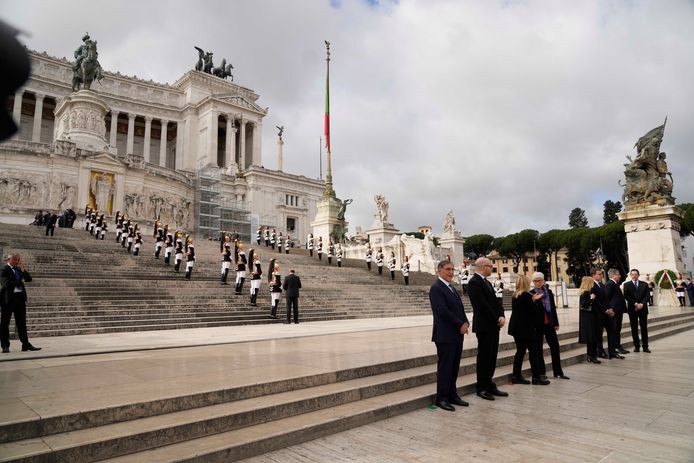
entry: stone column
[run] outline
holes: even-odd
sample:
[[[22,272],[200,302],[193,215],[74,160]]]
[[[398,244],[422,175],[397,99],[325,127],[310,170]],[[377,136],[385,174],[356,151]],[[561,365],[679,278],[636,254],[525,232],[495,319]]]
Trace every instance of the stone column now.
[[[185,121],[176,121],[176,145],[174,157],[174,169],[177,170],[181,169],[183,166],[183,145],[184,129]]]
[[[36,102],[34,116],[32,138],[32,142],[40,142],[41,136],[42,117],[43,107],[43,103],[45,95],[37,93],[35,96],[36,98]]]
[[[134,127],[136,115],[134,114],[128,114],[129,121],[128,122],[127,145],[126,154],[133,154],[134,146]]]
[[[144,141],[143,156],[146,163],[150,163],[151,135],[151,123],[153,119],[151,116],[145,116],[145,128]]]
[[[117,124],[119,113],[118,111],[111,110],[111,119],[110,136],[109,145],[114,148],[117,148]]]
[[[250,165],[258,165],[258,166],[262,164],[261,159],[261,149],[262,133],[261,126],[260,122],[254,122],[253,125],[252,151],[251,156]]]
[[[214,110],[211,113],[209,136],[208,146],[209,148],[208,156],[207,165],[212,165],[222,167],[218,165],[218,123],[219,113]]]
[[[284,142],[280,137],[277,142],[278,146],[278,171],[282,171],[283,169],[283,146]]]
[[[240,124],[240,128],[239,135],[240,139],[239,152],[239,167],[240,171],[244,171],[246,166],[245,160],[246,156],[245,149],[246,151],[245,142],[246,134],[245,129],[247,121],[241,117]]]
[[[167,143],[167,128],[169,121],[167,120],[161,120],[160,148],[159,159],[159,165],[162,167],[166,167]]]
[[[21,112],[23,95],[24,91],[20,90],[15,93],[15,96],[13,110],[13,117],[15,122],[18,128],[20,126],[21,118]]]
[[[230,165],[235,164],[235,153],[236,141],[235,143],[236,135],[236,129],[233,124],[234,120],[234,116],[230,114],[227,115],[226,132],[226,166],[224,167],[229,167]]]

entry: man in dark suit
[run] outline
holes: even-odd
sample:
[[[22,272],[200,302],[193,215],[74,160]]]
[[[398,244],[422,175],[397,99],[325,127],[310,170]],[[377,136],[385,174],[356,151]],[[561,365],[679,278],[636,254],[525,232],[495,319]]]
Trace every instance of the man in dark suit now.
[[[609,358],[618,358],[623,359],[622,353],[629,352],[620,348],[621,317],[626,310],[626,302],[619,283],[621,278],[621,273],[616,269],[612,268],[608,270],[608,280],[605,286],[605,293],[608,304],[607,303],[608,310],[609,322],[611,329],[608,333],[608,352]],[[613,312],[610,315],[609,311]]]
[[[26,324],[26,303],[27,297],[24,283],[32,281],[30,274],[23,269],[20,254],[10,254],[6,260],[7,264],[0,270],[0,283],[1,287],[0,292],[0,342],[3,353],[9,353],[10,344],[9,335],[9,326],[12,315],[14,314],[17,333],[22,345],[22,351],[36,351],[41,349],[34,346],[28,340]]]
[[[606,359],[610,357],[604,349],[602,341],[602,333],[605,329],[608,334],[608,352],[610,339],[612,339],[610,318],[615,313],[609,309],[607,300],[604,280],[604,270],[596,267],[591,270],[591,275],[594,281],[594,285],[591,293],[596,295],[592,302],[596,307],[599,314],[599,318],[597,322],[599,334],[598,351],[600,357]]]
[[[634,352],[639,352],[641,346],[643,346],[643,351],[647,353],[651,352],[648,346],[648,331],[647,326],[648,304],[650,296],[648,284],[639,280],[640,272],[636,269],[631,269],[630,274],[631,280],[624,284],[624,293],[627,303],[627,310],[629,317],[632,336],[634,344]],[[639,339],[639,324],[641,329],[641,339]]]
[[[492,380],[495,370],[497,359],[499,340],[499,332],[505,323],[504,310],[498,303],[493,286],[486,278],[491,275],[493,266],[488,258],[479,258],[474,263],[475,273],[468,283],[468,293],[473,309],[473,330],[476,334],[478,345],[477,361],[476,365],[477,371],[477,381],[476,388],[478,397],[488,400],[495,400],[495,396],[505,397],[509,394],[499,390]]]
[[[293,309],[294,324],[298,324],[298,307],[299,291],[301,287],[301,282],[299,277],[295,274],[295,270],[291,269],[289,275],[285,279],[282,286],[285,292],[287,304],[287,324],[291,324],[292,307]]]
[[[436,346],[438,359],[437,368],[437,390],[435,404],[442,409],[449,411],[455,410],[452,404],[463,406],[470,405],[458,396],[456,382],[458,375],[463,345],[464,335],[468,332],[469,324],[461,299],[451,284],[453,280],[455,268],[451,260],[442,260],[437,266],[438,278],[430,288],[429,297],[433,315],[432,341]]]

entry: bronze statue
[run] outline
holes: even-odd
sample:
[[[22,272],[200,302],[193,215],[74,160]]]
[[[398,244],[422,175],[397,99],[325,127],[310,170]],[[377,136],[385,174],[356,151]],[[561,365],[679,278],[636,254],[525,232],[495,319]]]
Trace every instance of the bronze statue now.
[[[230,70],[234,67],[226,62],[226,58],[224,58],[220,66],[212,69],[212,74],[223,79],[227,77],[231,76],[231,80],[233,81],[233,77]]]
[[[213,62],[213,52],[206,52],[202,49],[196,46],[193,47],[198,51],[198,60],[195,66],[195,71],[200,71],[225,79],[230,76],[233,82],[233,76],[231,71],[234,67],[226,62],[226,58],[222,59],[222,64],[218,67],[214,67]]]
[[[284,128],[284,126],[277,126],[275,127],[279,130],[278,135],[280,141],[284,140],[282,139]]]
[[[636,158],[627,157],[628,163],[624,165],[626,182],[622,184],[620,180],[619,185],[624,187],[623,201],[626,206],[640,204],[645,205],[649,204],[670,205],[675,203],[672,194],[673,183],[671,174],[668,170],[665,153],[659,151],[663,138],[667,117],[662,125],[653,129],[639,139],[635,145],[637,152]]]
[[[75,62],[73,65],[72,91],[80,90],[80,86],[84,89],[89,90],[92,83],[95,79],[99,81],[103,78],[101,65],[98,61],[97,42],[92,41],[88,33],[82,38],[83,44],[75,50],[74,54],[75,58]]]
[[[353,202],[353,199],[345,199],[347,200],[343,201],[337,215],[337,219],[343,222],[344,222],[345,218],[345,214],[346,212],[347,206]]]

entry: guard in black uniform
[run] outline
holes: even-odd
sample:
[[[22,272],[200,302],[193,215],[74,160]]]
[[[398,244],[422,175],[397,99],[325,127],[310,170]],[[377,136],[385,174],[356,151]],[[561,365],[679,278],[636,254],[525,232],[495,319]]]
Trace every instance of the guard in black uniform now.
[[[290,242],[290,238],[289,234],[287,234],[285,240],[285,254],[289,254]]]
[[[283,236],[282,232],[278,232],[280,233],[277,236],[277,244],[278,252],[281,253],[282,253],[283,240]]]
[[[323,246],[322,237],[319,237],[317,245],[317,252],[319,260],[319,261],[322,260],[322,256]]]
[[[277,310],[282,290],[282,283],[281,279],[280,266],[276,263],[275,259],[272,259],[268,270],[268,283],[270,287],[271,299],[271,311],[270,318],[277,319]]]
[[[174,240],[173,235],[171,231],[167,231],[165,239],[165,258],[164,260],[166,265],[170,265],[170,259],[173,253],[174,249]]]
[[[231,249],[231,245],[227,240],[224,244],[224,249],[222,253],[221,280],[221,285],[228,285],[227,281],[228,273],[231,267],[232,260],[231,258],[232,254]]]
[[[142,236],[140,232],[138,232],[140,231],[136,232],[133,255],[138,257],[142,242]]]
[[[183,242],[179,235],[176,240],[175,253],[175,261],[174,272],[178,273],[180,270],[180,265],[183,259],[184,255]]]
[[[331,239],[329,241],[327,249],[327,253],[328,265],[331,265],[332,263],[332,258],[334,254],[334,245]]]
[[[236,285],[235,294],[240,295],[245,281],[247,259],[241,242],[237,240],[236,245],[236,253],[235,251],[237,265],[236,270]]]
[[[378,248],[376,255],[376,263],[379,275],[382,275],[383,268],[384,262],[384,255],[382,249],[383,248]]]
[[[163,230],[160,225],[156,230],[155,235],[154,235],[156,240],[155,247],[155,252],[154,257],[159,260],[160,252],[164,244],[164,230]]]
[[[187,246],[188,248],[186,259],[186,270],[185,279],[190,281],[195,259],[195,255],[194,246],[192,242]]]
[[[256,241],[257,245],[260,245],[261,242],[262,230],[260,226],[257,228],[256,235]]]
[[[249,252],[249,256],[252,260],[252,265],[251,269],[252,273],[251,285],[250,294],[250,302],[252,306],[256,306],[257,299],[259,291],[261,281],[262,271],[260,259],[260,255],[252,250]]]

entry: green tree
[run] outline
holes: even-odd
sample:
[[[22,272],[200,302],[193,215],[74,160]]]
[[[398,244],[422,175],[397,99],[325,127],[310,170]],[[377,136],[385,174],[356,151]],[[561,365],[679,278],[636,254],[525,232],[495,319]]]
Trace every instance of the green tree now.
[[[495,239],[493,236],[486,234],[478,234],[476,235],[472,235],[466,238],[464,243],[465,253],[468,258],[473,259],[479,257],[488,255],[493,248]]]
[[[588,221],[585,214],[584,210],[576,206],[571,212],[569,216],[569,227],[573,229],[578,228],[588,228]]]
[[[603,217],[603,221],[605,225],[618,221],[617,213],[622,212],[622,205],[620,201],[615,202],[608,200],[603,204],[604,210]]]
[[[527,253],[534,251],[539,234],[536,230],[526,229],[514,234],[509,235],[498,240],[494,243],[496,251],[502,256],[512,258],[514,263],[514,272],[518,273],[518,266]]]
[[[684,210],[684,217],[681,222],[681,228],[680,232],[683,237],[691,234],[694,235],[694,203],[686,203],[677,206]]]
[[[567,273],[573,281],[574,285],[579,286],[582,277],[590,274],[590,268],[598,263],[596,252],[600,245],[599,238],[593,229],[583,227],[566,230],[564,237],[567,250]]]
[[[556,274],[558,267],[556,264],[558,253],[560,250],[566,246],[565,240],[566,230],[553,229],[541,234],[538,238],[538,249],[542,254],[547,254],[549,262],[549,268],[547,272],[541,270],[549,279],[556,280],[560,277]],[[538,270],[539,268],[539,261],[538,263]]]
[[[600,245],[605,263],[608,267],[618,269],[622,275],[627,275],[629,268],[626,233],[623,224],[620,220],[612,223],[604,225],[594,230],[597,236],[600,241]]]

